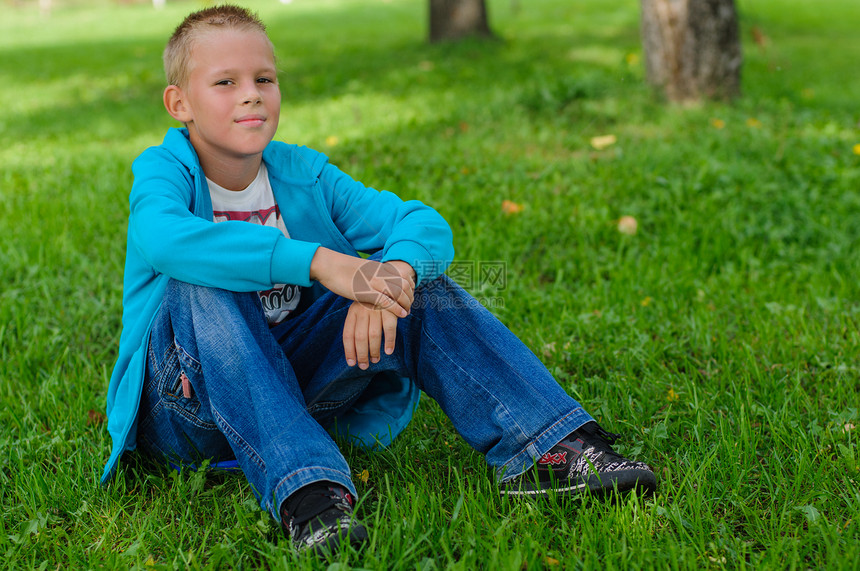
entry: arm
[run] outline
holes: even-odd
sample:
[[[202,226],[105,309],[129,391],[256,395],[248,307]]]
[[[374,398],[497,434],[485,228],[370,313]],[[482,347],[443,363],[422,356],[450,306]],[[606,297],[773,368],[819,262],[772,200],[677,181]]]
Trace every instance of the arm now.
[[[391,311],[382,311],[360,302],[354,302],[350,307],[344,324],[343,335],[343,343],[345,356],[348,366],[352,367],[357,364],[363,370],[367,368],[369,364],[378,362],[380,358],[380,348],[383,341],[385,354],[391,355],[395,350],[397,318]],[[415,278],[415,272],[411,266],[401,261],[393,261],[382,264],[395,271],[405,279],[414,284]]]
[[[130,196],[129,230],[138,253],[155,271],[189,283],[238,291],[255,291],[268,289],[275,283],[293,283],[299,285],[310,285],[310,264],[319,244],[287,239],[278,229],[239,222],[222,222],[217,224],[192,213],[192,186],[194,182],[187,170],[159,147],[147,151],[136,160],[133,167],[135,179]]]
[[[404,202],[394,194],[366,187],[326,162],[320,176],[324,200],[329,205],[331,218],[344,237],[359,251],[373,252],[382,249],[384,266],[388,266],[415,286],[434,279],[443,272],[453,257],[452,233],[448,224],[435,210],[417,201]],[[384,352],[389,355],[394,351],[397,325],[396,314],[379,310],[358,301],[351,306],[344,324],[343,339],[345,356],[349,367],[358,364],[363,370],[380,359],[380,344],[384,341]]]
[[[408,313],[414,297],[414,281],[409,277],[401,274],[398,266],[350,256],[321,247],[316,250],[310,265],[310,277],[323,285],[336,294],[361,303],[369,308],[385,310],[397,317],[405,317]]]
[[[449,265],[454,255],[452,231],[444,218],[432,208],[418,201],[404,201],[391,192],[374,190],[356,181],[331,164],[325,164],[320,175],[323,198],[329,209],[331,218],[341,233],[358,251],[371,252],[382,250],[382,262],[400,260],[414,268],[416,284],[420,285],[438,277]]]

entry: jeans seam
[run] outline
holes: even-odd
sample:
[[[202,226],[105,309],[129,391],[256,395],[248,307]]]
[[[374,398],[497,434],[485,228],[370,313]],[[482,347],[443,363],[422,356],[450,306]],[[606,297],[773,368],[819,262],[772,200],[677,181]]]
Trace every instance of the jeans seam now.
[[[174,339],[173,347],[177,353],[177,359],[182,367],[185,365],[182,362],[183,355],[189,362],[189,366],[194,369],[198,372],[202,374],[202,364],[196,359],[189,354],[175,338]]]
[[[156,417],[163,407],[163,402],[160,398],[154,407],[150,410],[148,412],[145,418],[140,419],[138,427],[138,434],[145,434],[148,427],[152,422],[152,419]]]
[[[266,463],[253,447],[245,440],[238,433],[223,417],[213,406],[212,411],[219,429],[229,439],[237,444],[245,453],[261,470],[266,471]]]
[[[334,319],[341,313],[347,314],[351,304],[350,304],[333,311],[328,311],[321,317],[320,321],[309,324],[290,332],[289,337],[293,337],[305,335],[309,331],[315,330],[320,328],[323,321],[330,319]]]
[[[355,400],[356,396],[362,392],[358,391],[356,394],[352,395],[348,398],[335,401],[324,401],[307,406],[307,412],[313,416],[314,413],[335,410],[350,402]]]
[[[194,412],[174,402],[166,401],[162,400],[164,407],[172,411],[182,417],[187,421],[197,427],[206,430],[218,430],[218,425],[213,423],[207,422],[196,416],[195,412],[200,409],[201,405],[198,400]]]
[[[477,379],[468,373],[461,367],[459,363],[450,358],[448,355],[426,330],[422,319],[414,315],[413,319],[417,320],[421,326],[421,332],[438,350],[453,366],[475,382],[487,396],[493,399],[496,403],[502,407],[507,417],[511,419],[511,424],[516,427],[522,436],[525,437],[525,431],[513,417],[507,407],[489,390]],[[424,386],[422,382],[419,386]]]
[[[150,342],[148,349],[148,364],[152,370],[152,374],[150,376],[153,378],[159,378],[161,374],[167,367],[165,366],[168,362],[171,353],[175,348],[171,345],[166,346],[160,357],[156,355]]]

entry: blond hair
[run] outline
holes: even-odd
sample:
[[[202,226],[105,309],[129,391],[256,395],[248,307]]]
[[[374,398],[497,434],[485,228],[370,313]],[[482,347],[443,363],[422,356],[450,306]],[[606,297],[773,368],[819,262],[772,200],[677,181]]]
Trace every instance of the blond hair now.
[[[271,44],[266,31],[266,27],[256,14],[246,9],[233,5],[226,4],[208,8],[189,14],[176,29],[167,44],[163,54],[164,69],[168,85],[184,86],[190,72],[191,58],[191,52],[195,40],[204,33],[212,31],[227,30],[256,31],[262,33]]]

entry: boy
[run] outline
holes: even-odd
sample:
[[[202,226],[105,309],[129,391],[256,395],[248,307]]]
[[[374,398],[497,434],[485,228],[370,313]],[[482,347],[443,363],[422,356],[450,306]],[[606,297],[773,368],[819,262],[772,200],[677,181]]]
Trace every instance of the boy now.
[[[363,186],[327,162],[326,156],[306,148],[272,141],[278,124],[281,101],[272,45],[258,17],[237,6],[219,6],[190,14],[176,30],[163,53],[168,85],[162,97],[168,113],[186,127],[169,130],[162,145],[148,149],[134,161],[123,298],[123,331],[108,394],[108,428],[115,443],[102,480],[110,478],[122,453],[138,446],[145,454],[193,465],[204,458],[237,462],[265,510],[281,523],[298,549],[327,550],[346,540],[356,545],[367,539],[367,530],[353,515],[355,489],[346,463],[328,430],[363,445],[386,444],[407,424],[421,389],[440,404],[461,436],[495,467],[503,494],[539,496],[552,489],[561,494],[655,488],[656,480],[647,465],[618,456],[610,447],[615,437],[600,428],[575,400],[566,394],[532,353],[473,298],[442,274],[454,255],[449,225],[432,208]],[[370,260],[358,257],[357,252],[374,253]]]

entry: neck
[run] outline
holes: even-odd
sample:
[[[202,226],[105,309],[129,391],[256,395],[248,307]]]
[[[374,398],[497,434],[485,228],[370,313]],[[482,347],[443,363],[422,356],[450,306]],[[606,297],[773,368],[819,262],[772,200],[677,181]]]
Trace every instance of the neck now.
[[[223,188],[234,191],[241,191],[248,187],[256,177],[259,171],[262,160],[262,154],[227,161],[200,154],[199,159],[206,177]]]

